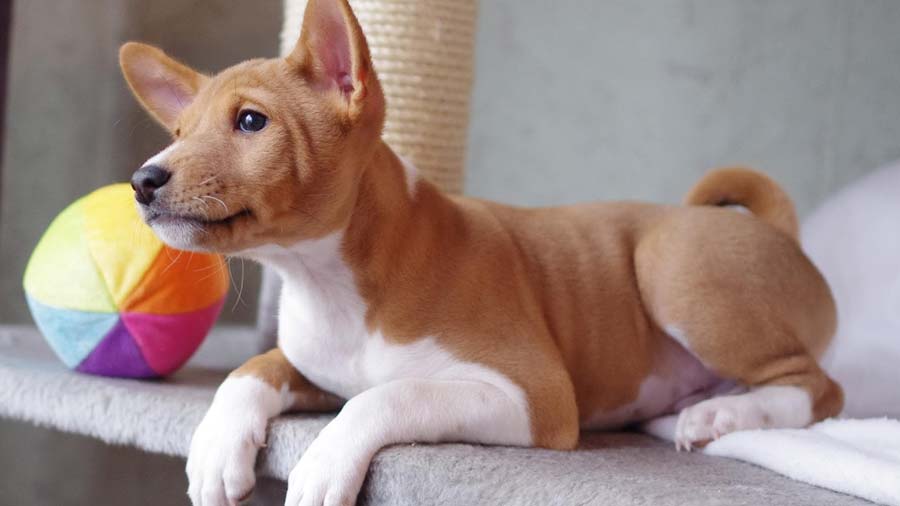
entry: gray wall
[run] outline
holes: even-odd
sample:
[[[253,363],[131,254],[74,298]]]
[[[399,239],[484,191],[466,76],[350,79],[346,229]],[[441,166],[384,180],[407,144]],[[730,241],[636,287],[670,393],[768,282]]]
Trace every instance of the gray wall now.
[[[787,187],[804,213],[831,191],[880,164],[900,157],[900,2],[893,0],[718,0],[598,1],[482,0],[467,185],[470,194],[521,204],[542,205],[601,199],[637,198],[675,203],[703,171],[722,164],[747,163],[769,172]]]

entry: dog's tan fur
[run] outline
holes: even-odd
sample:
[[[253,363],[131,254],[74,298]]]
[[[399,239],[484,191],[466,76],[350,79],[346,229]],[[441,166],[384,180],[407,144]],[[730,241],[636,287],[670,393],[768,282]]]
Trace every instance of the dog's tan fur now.
[[[254,357],[232,372],[233,377],[252,376],[265,382],[279,391],[285,387],[291,392],[295,394],[295,401],[296,409],[301,409],[308,412],[327,412],[336,410],[343,404],[343,400],[331,394],[318,389],[297,371],[286,358],[280,349],[276,348],[263,354]]]
[[[329,86],[317,56],[323,29],[308,9],[301,40],[287,59],[247,61],[210,78],[197,74],[153,48],[129,42],[121,51],[122,68],[136,96],[182,144],[167,164],[173,174],[168,205],[172,212],[206,220],[196,247],[233,254],[266,244],[286,245],[345,229],[342,254],[367,305],[366,324],[398,344],[433,335],[455,356],[497,370],[524,389],[529,402],[534,445],[552,448],[574,448],[580,426],[591,414],[614,410],[636,399],[643,380],[659,365],[672,327],[682,331],[692,352],[715,373],[748,386],[793,385],[804,388],[812,397],[815,420],[836,414],[842,405],[841,390],[815,363],[834,332],[835,310],[828,286],[797,245],[796,217],[789,199],[767,178],[745,169],[714,173],[693,189],[688,204],[742,204],[752,209],[756,217],[710,206],[662,206],[633,203],[606,203],[542,209],[525,209],[443,194],[425,180],[408,189],[402,163],[380,139],[386,105],[360,27],[345,1],[340,1],[352,52],[352,91]],[[234,374],[259,376],[279,388],[286,383],[318,400],[316,389],[300,377],[281,373],[287,361],[278,353],[250,362]],[[154,73],[175,81],[173,85],[190,96],[190,104],[177,116],[159,108],[147,86]],[[268,128],[251,138],[232,129],[237,112],[250,106],[271,118]],[[207,206],[192,197],[214,191],[224,204]]]

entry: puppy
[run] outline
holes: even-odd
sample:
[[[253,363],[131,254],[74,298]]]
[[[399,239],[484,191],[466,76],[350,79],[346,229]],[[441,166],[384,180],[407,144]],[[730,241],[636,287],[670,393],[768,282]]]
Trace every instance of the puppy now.
[[[276,270],[285,281],[280,306],[278,348],[248,361],[225,380],[193,437],[187,465],[190,499],[197,506],[234,504],[252,492],[256,451],[265,444],[268,420],[286,411],[340,411],[305,452],[288,479],[287,505],[353,504],[375,452],[394,443],[455,441],[562,449],[575,448],[580,429],[613,429],[637,423],[687,449],[732,431],[770,427],[801,427],[839,412],[842,392],[816,362],[835,330],[835,308],[828,286],[798,247],[796,217],[789,198],[765,175],[738,169],[715,172],[700,182],[683,207],[628,203],[592,204],[544,209],[526,209],[442,194],[381,141],[386,103],[361,29],[346,0],[310,0],[296,46],[287,58],[247,61],[208,78],[146,45],[127,43],[120,51],[121,68],[138,101],[173,134],[173,143],[138,170],[132,180],[141,215],[163,241],[180,249],[218,252],[256,260]],[[715,207],[730,204],[745,205],[754,216]]]

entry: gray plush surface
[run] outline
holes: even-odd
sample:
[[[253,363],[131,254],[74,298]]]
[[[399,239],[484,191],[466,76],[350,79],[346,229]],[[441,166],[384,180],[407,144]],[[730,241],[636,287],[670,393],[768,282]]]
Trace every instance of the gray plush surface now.
[[[381,451],[373,463],[362,494],[362,503],[374,505],[576,504],[649,505],[861,505],[869,502],[797,482],[749,464],[697,454],[676,453],[670,445],[636,433],[584,434],[579,450],[572,452],[464,445],[400,445]],[[204,414],[216,386],[229,368],[251,353],[257,343],[247,330],[229,329],[213,334],[189,366],[168,380],[151,382],[99,378],[69,372],[52,356],[40,336],[31,327],[0,327],[0,415],[62,430],[88,435],[110,443],[131,445],[152,452],[184,456],[194,427]],[[260,475],[283,479],[329,416],[294,415],[279,418],[271,425],[269,447],[257,463]],[[254,503],[276,504],[285,486],[267,480]]]

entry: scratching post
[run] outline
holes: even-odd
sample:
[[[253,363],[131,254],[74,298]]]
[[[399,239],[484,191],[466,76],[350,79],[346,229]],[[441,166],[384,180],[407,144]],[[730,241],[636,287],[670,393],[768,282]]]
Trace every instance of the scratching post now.
[[[363,28],[387,100],[387,113],[384,138],[398,153],[414,163],[429,180],[447,192],[460,192],[463,184],[463,170],[468,126],[477,0],[349,0]],[[286,0],[284,25],[281,35],[281,53],[286,54],[293,48],[300,31],[307,0]]]
[[[474,35],[478,0],[349,0],[366,35],[372,57],[386,97],[387,113],[383,138],[395,151],[415,164],[426,178],[445,191],[454,193],[462,191],[473,67]],[[275,344],[277,305],[280,282],[274,273],[268,269],[264,271],[259,312],[259,329],[267,338],[263,347],[271,347]],[[307,0],[285,0],[285,15],[280,48],[283,55],[291,50],[299,36]]]

